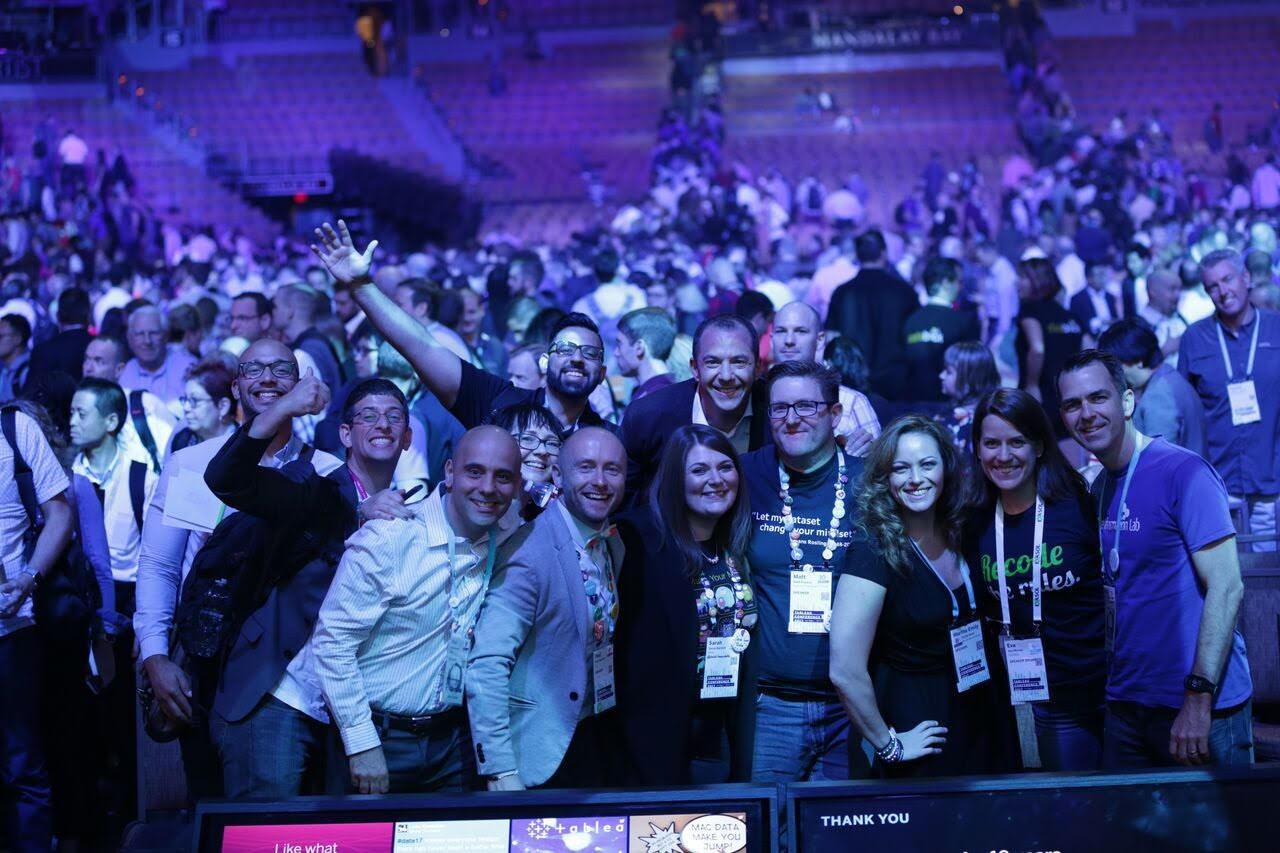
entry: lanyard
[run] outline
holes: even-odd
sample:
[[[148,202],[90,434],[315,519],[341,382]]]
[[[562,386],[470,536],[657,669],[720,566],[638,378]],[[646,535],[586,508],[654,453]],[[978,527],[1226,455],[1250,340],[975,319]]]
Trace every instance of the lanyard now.
[[[1038,628],[1042,621],[1042,567],[1043,537],[1045,510],[1043,499],[1037,493],[1035,501],[1035,516],[1032,561],[1032,622]],[[997,572],[1002,621],[1007,632],[1011,630],[1011,618],[1005,566],[1004,525],[1004,512],[1001,500],[996,498],[995,529]]]
[[[1262,321],[1261,315],[1255,311],[1255,319],[1244,379],[1249,380],[1252,376],[1254,368],[1260,328]],[[1225,337],[1222,329],[1222,325],[1219,321],[1215,326],[1223,357],[1228,384],[1233,380],[1233,371],[1228,352]]]
[[[1107,575],[1107,580],[1114,584],[1118,574],[1122,518],[1129,488],[1141,454],[1148,441],[1147,437],[1140,433],[1136,433],[1134,452],[1128,465],[1115,515],[1115,535],[1108,559],[1104,560],[1104,571]],[[1106,552],[1103,536],[1102,521],[1106,508],[1104,502],[1106,485],[1105,481],[1099,497],[1099,531],[1100,549]],[[1110,472],[1106,471],[1106,476],[1110,478]]]
[[[361,481],[349,468],[348,471],[357,494],[359,502],[363,502],[369,499],[370,495]],[[451,563],[452,566],[452,558]]]
[[[958,602],[954,593],[934,564],[921,549],[916,541],[912,537],[911,542],[917,554],[929,567],[947,592],[952,604],[952,624],[955,625],[959,617],[959,611]],[[970,607],[970,613],[976,613],[976,602],[972,585],[968,572],[967,566],[962,558],[957,554],[958,565]]]

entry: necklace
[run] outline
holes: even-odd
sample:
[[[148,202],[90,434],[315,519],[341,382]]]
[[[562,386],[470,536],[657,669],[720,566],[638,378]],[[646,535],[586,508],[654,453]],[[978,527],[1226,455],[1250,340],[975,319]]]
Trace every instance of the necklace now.
[[[845,500],[848,480],[843,452],[837,448],[836,453],[838,468],[834,491],[835,495],[827,537],[822,553],[824,569],[829,570],[838,543],[836,538],[841,520],[846,515]],[[793,568],[799,565],[803,557],[803,551],[800,544],[801,532],[795,529],[792,508],[794,500],[790,494],[790,474],[780,462],[779,468],[780,492],[784,530],[788,539]],[[802,567],[803,571],[813,571],[812,564],[805,563]]]
[[[730,643],[731,648],[739,654],[745,652],[751,641],[749,629],[755,622],[754,618],[748,621],[746,611],[746,586],[733,558],[726,553],[725,564],[729,572],[733,593],[733,630]],[[705,623],[700,620],[700,639],[704,647],[716,623],[722,605],[717,600],[713,584],[704,571],[700,573],[701,591],[699,597],[699,617],[704,609],[707,615]],[[713,565],[718,562],[718,556],[712,561]]]

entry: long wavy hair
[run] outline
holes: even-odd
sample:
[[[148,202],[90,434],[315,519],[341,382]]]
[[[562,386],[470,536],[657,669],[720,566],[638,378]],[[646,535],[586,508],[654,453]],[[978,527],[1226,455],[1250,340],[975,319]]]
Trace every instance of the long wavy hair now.
[[[693,576],[705,556],[702,547],[694,538],[688,519],[688,507],[685,494],[685,467],[688,454],[694,447],[704,446],[729,458],[737,471],[738,485],[735,500],[715,525],[710,542],[716,553],[727,552],[739,566],[743,576],[748,575],[745,557],[751,524],[747,481],[739,456],[730,442],[722,433],[708,426],[690,424],[678,428],[667,440],[659,467],[650,490],[649,505],[660,532],[670,532],[685,559],[686,570]]]
[[[949,549],[955,550],[959,548],[966,507],[965,495],[960,478],[959,457],[950,433],[938,423],[918,415],[907,415],[892,421],[872,444],[867,455],[859,490],[860,526],[891,568],[904,576],[911,572],[911,547],[903,519],[903,508],[893,496],[890,486],[890,479],[900,439],[907,434],[924,434],[936,442],[943,467],[942,489],[935,505],[935,525]]]

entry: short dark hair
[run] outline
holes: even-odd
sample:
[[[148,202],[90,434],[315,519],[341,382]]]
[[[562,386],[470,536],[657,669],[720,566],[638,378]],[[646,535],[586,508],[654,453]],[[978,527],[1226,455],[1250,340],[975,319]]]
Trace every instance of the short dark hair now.
[[[875,262],[881,260],[887,249],[885,238],[879,229],[872,228],[855,237],[855,253],[859,263]]]
[[[734,314],[748,321],[757,316],[763,316],[770,319],[775,313],[773,303],[762,293],[752,290],[747,290],[740,295],[735,306]]]
[[[510,432],[515,431],[521,432],[542,424],[558,435],[564,434],[564,428],[554,414],[544,406],[532,402],[515,404],[494,410],[484,422],[492,424]]]
[[[692,341],[692,354],[695,360],[699,353],[701,339],[706,332],[712,329],[731,332],[740,332],[747,335],[751,343],[751,352],[754,359],[759,351],[759,337],[754,327],[743,317],[733,314],[718,314],[702,321],[695,330]]]
[[[864,393],[869,389],[870,375],[869,364],[862,349],[850,339],[843,337],[836,337],[826,344],[823,354],[824,361],[840,374],[842,384],[854,390]]]
[[[1124,373],[1123,363],[1113,355],[1095,348],[1082,350],[1068,358],[1055,379],[1060,392],[1061,378],[1068,373],[1083,369],[1093,364],[1101,364],[1110,376],[1113,384],[1119,395],[1130,389]]]
[[[1039,257],[1022,259],[1017,268],[1018,273],[1029,281],[1028,300],[1034,302],[1048,301],[1056,296],[1063,288],[1054,266],[1047,258]]]
[[[928,292],[932,294],[945,282],[958,282],[961,277],[961,266],[957,261],[951,258],[940,256],[935,256],[928,261],[923,272],[923,282]]]
[[[772,403],[772,389],[778,380],[789,378],[811,379],[817,382],[824,402],[833,404],[839,401],[840,375],[834,370],[812,361],[789,361],[773,365],[765,376],[765,400]]]
[[[561,317],[552,327],[548,343],[555,341],[560,332],[568,328],[583,328],[593,333],[599,338],[603,339],[596,323],[588,315],[578,312],[571,312]]]
[[[348,425],[352,424],[357,405],[369,397],[374,396],[389,396],[394,398],[406,416],[408,416],[408,406],[405,396],[394,383],[384,377],[370,377],[354,386],[343,405],[341,413],[341,422]]]
[[[1136,363],[1150,369],[1158,367],[1164,360],[1156,334],[1142,320],[1135,318],[1125,318],[1113,324],[1098,337],[1097,349],[1114,356],[1123,363],[1130,364]]]
[[[108,334],[99,334],[92,340],[108,342],[114,346],[117,360],[123,363],[128,361],[129,357],[129,349],[125,341],[116,335]]]
[[[597,252],[592,259],[593,274],[600,284],[611,282],[616,274],[619,263],[618,253],[611,248],[607,247]]]
[[[126,397],[120,385],[114,382],[94,377],[86,377],[78,384],[76,391],[88,391],[94,395],[95,405],[99,412],[104,418],[113,414],[117,415],[117,422],[116,429],[110,434],[117,435],[126,423],[128,412]]]
[[[60,324],[67,325],[88,325],[91,313],[90,298],[86,291],[78,287],[70,287],[59,295],[57,303],[57,317]]]
[[[232,301],[245,300],[249,300],[254,303],[257,316],[261,316],[265,314],[270,314],[272,310],[272,302],[263,294],[256,291],[247,291],[235,297]]]
[[[0,317],[0,322],[10,326],[13,331],[17,333],[20,339],[20,345],[25,347],[30,341],[32,334],[31,325],[23,315],[15,313],[11,313]]]
[[[674,318],[667,312],[658,308],[640,308],[624,314],[618,321],[617,330],[631,341],[644,341],[650,357],[665,361],[669,356],[676,337],[677,329]]]

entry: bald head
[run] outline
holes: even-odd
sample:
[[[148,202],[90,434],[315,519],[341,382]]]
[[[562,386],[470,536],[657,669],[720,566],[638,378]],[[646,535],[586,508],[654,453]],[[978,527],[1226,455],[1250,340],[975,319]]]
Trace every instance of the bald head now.
[[[482,425],[467,431],[455,446],[453,459],[459,464],[474,458],[487,458],[499,461],[516,470],[520,469],[519,449],[514,439],[508,431],[493,425]]]
[[[774,317],[771,338],[771,349],[774,362],[815,361],[820,358],[825,339],[820,314],[811,306],[801,301],[792,301],[777,311]]]
[[[627,459],[625,450],[621,442],[613,433],[598,427],[586,427],[575,432],[563,444],[560,455],[553,469],[553,479],[561,489],[565,506],[574,517],[588,526],[602,526],[620,504],[624,494]]]
[[[1172,316],[1178,308],[1182,287],[1181,278],[1169,269],[1161,269],[1152,273],[1148,278],[1147,282],[1148,300],[1152,308],[1163,316]]]
[[[520,454],[514,438],[506,431],[496,426],[487,425],[474,428],[465,433],[455,447],[453,458],[445,463],[445,484],[447,489],[446,514],[450,525],[456,533],[474,540],[491,530],[507,512],[520,487]]]

